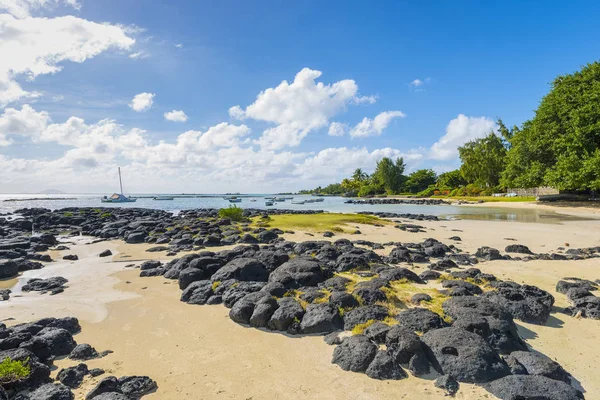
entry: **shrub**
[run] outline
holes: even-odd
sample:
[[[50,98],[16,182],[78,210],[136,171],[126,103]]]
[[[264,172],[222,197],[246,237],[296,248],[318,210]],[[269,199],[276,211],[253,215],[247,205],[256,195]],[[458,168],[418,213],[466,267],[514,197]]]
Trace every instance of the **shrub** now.
[[[106,212],[102,214],[101,213],[100,218],[108,218],[112,217],[112,213],[108,212]]]
[[[11,358],[7,357],[0,364],[0,383],[7,383],[16,381],[26,377],[30,375],[29,359],[22,361],[13,361]]]
[[[382,191],[381,187],[374,185],[366,185],[361,187],[358,193],[358,197],[374,196],[374,195],[382,193]]]
[[[219,212],[219,216],[222,218],[227,218],[233,221],[239,221],[243,220],[244,216],[243,215],[243,209],[240,208],[234,205],[227,208],[220,209]]]
[[[66,217],[71,217],[73,216],[73,212],[65,212],[62,214]]]

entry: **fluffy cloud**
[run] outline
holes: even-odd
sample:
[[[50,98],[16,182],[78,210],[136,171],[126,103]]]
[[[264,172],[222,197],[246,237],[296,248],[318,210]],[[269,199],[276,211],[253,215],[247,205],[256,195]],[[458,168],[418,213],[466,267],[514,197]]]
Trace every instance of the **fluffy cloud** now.
[[[106,23],[101,24],[72,16],[65,16],[53,18],[36,18],[29,15],[31,10],[57,3],[59,1],[41,0],[19,1],[1,0],[0,9],[5,9],[10,13],[0,14],[0,106],[7,104],[25,97],[34,97],[40,94],[25,91],[16,80],[21,75],[32,81],[39,75],[56,73],[62,69],[61,63],[68,61],[81,63],[111,49],[128,50],[136,41],[128,35],[126,28]],[[78,4],[69,0],[68,4]]]
[[[333,136],[344,136],[346,131],[347,131],[348,127],[346,124],[338,122],[332,122],[329,127],[328,131],[328,135]]]
[[[373,119],[365,118],[350,131],[350,136],[360,138],[372,136],[379,136],[388,125],[396,118],[403,118],[407,115],[400,111],[386,111],[379,114]]]
[[[485,117],[468,117],[460,113],[456,118],[450,121],[446,128],[446,133],[435,143],[431,146],[429,158],[438,160],[450,160],[458,158],[458,147],[471,140],[483,137],[490,133],[490,131],[497,129],[497,125],[492,119]]]
[[[0,146],[9,146],[13,142],[9,137],[20,136],[30,136],[30,132],[41,132],[47,125],[50,120],[48,113],[44,111],[38,113],[33,108],[28,105],[24,105],[21,110],[10,108],[5,109],[3,114],[0,117]]]
[[[328,85],[316,81],[322,75],[321,71],[305,68],[296,74],[293,82],[284,81],[274,88],[269,88],[261,92],[253,103],[244,109],[239,106],[231,107],[229,111],[230,116],[236,119],[252,119],[272,123],[278,126],[264,130],[262,137],[256,142],[265,149],[275,150],[290,146],[297,146],[307,134],[314,130],[328,126],[330,119],[346,109],[347,105],[353,103],[374,102],[375,98],[371,96],[357,97],[358,87],[354,80],[342,80]]]
[[[423,81],[417,78],[418,79],[413,80],[410,84],[411,86],[416,87],[422,86],[424,83]]]
[[[163,117],[167,120],[175,122],[186,122],[188,119],[188,117],[183,111],[179,110],[174,110],[163,114],[165,115]]]
[[[145,93],[140,93],[134,96],[134,97],[129,105],[134,111],[139,112],[143,112],[149,110],[153,104],[153,99],[156,95],[154,93],[150,93],[144,92]]]
[[[4,10],[10,14],[18,18],[25,18],[30,16],[32,12],[43,8],[55,6],[61,4],[61,3],[72,7],[79,10],[81,6],[78,0],[0,0],[0,11]]]
[[[361,168],[368,171],[374,170],[377,161],[384,157],[389,157],[394,159],[398,157],[403,157],[406,163],[409,168],[424,157],[422,154],[417,152],[404,153],[399,150],[390,148],[377,149],[373,151],[369,151],[365,148],[353,148],[342,147],[338,148],[330,148],[322,150],[314,156],[306,158],[301,164],[297,165],[294,173],[303,180],[314,180],[339,181],[343,178],[348,176],[357,168]]]

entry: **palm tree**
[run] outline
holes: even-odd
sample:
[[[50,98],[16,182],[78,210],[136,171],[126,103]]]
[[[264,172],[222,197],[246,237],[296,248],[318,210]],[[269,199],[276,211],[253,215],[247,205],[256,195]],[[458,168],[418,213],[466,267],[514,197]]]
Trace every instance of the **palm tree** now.
[[[361,168],[357,168],[354,172],[352,176],[352,179],[355,181],[361,182],[366,180],[368,178],[368,174],[365,173]]]

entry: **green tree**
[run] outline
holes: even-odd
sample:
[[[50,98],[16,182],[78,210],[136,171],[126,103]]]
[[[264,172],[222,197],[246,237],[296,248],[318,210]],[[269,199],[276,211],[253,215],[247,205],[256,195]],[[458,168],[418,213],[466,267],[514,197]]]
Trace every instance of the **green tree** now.
[[[506,148],[501,138],[492,132],[485,137],[471,141],[458,148],[460,158],[462,162],[460,170],[462,175],[469,183],[473,183],[480,186],[493,187],[499,184],[501,175],[504,169],[505,160],[507,152]]]
[[[599,150],[600,146],[600,72],[600,62],[595,62],[585,66],[579,71],[572,74],[557,77],[552,84],[550,92],[543,98],[532,120],[525,122],[510,140],[511,148],[508,155],[506,169],[502,177],[503,185],[517,187],[529,187],[547,185],[563,190],[600,190]]]
[[[369,178],[368,174],[364,172],[361,168],[357,168],[354,172],[351,179],[357,182],[361,182],[365,181]]]
[[[436,175],[434,171],[430,169],[420,169],[410,174],[407,179],[405,185],[406,190],[412,193],[417,193],[427,189],[430,185],[434,185],[436,182]]]
[[[468,182],[464,178],[461,173],[459,169],[451,171],[440,174],[437,178],[436,185],[439,188],[448,188],[452,189],[460,187],[466,185]]]
[[[403,185],[405,178],[403,174],[405,169],[405,165],[402,158],[397,158],[395,162],[391,158],[386,157],[378,161],[377,164],[376,169],[372,176],[374,181],[371,185],[380,185],[387,193],[392,194],[399,193]]]

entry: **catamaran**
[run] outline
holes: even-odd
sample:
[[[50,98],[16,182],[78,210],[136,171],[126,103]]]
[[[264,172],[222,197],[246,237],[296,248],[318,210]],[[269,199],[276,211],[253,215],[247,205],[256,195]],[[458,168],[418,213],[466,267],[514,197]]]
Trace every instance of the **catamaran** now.
[[[110,196],[104,196],[101,198],[101,202],[106,203],[123,203],[136,202],[136,200],[138,199],[125,196],[123,193],[122,181],[120,167],[118,167],[118,170],[120,186],[121,193],[120,194],[116,193]]]

